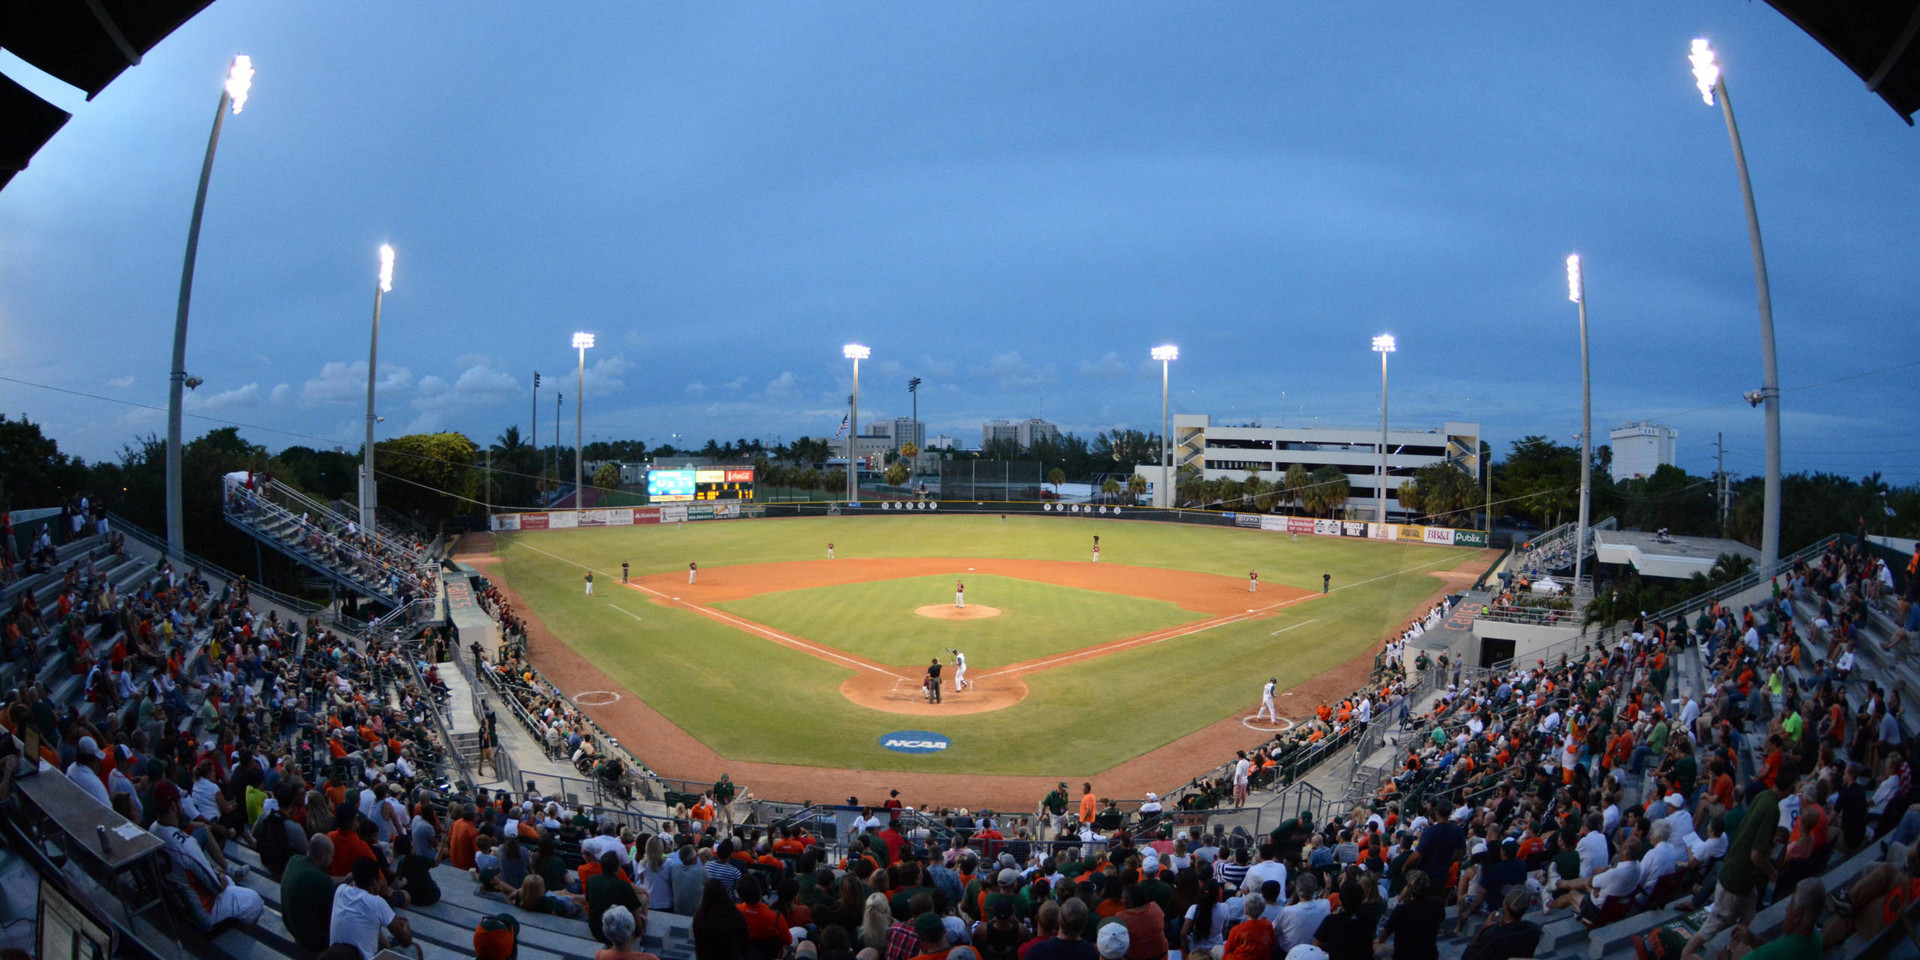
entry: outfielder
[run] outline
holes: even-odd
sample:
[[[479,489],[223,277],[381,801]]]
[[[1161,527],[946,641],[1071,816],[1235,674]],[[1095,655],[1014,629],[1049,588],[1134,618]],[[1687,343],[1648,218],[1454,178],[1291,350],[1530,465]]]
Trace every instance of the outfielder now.
[[[690,586],[695,584],[697,576],[697,562],[690,562],[689,567],[689,574],[688,583]]]
[[[955,648],[950,648],[950,652],[953,656],[953,662],[955,670],[954,677],[954,688],[957,693],[970,688],[971,682],[966,679],[967,665],[965,656]]]
[[[957,609],[965,609],[964,592],[964,581],[956,581],[956,598],[955,605]]]
[[[1098,563],[1100,558],[1100,548],[1097,544],[1093,547],[1092,560],[1093,563]]]
[[[1274,699],[1277,677],[1271,679],[1263,686],[1262,699],[1262,704],[1255,718],[1257,720],[1268,719],[1277,724],[1280,719],[1277,715]]]
[[[834,559],[835,549],[834,543],[831,540],[827,545],[827,555],[830,560]]]
[[[594,591],[593,576],[590,570],[585,575],[584,581],[585,585],[585,596],[594,596]]]

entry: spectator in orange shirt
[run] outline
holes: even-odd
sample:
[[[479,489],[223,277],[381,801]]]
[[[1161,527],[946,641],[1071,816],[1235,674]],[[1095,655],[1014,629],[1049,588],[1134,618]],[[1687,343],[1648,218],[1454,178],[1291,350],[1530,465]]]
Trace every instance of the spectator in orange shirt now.
[[[1083,794],[1080,801],[1079,812],[1079,818],[1082,823],[1093,823],[1097,813],[1097,799],[1092,790],[1090,782],[1083,782]]]
[[[458,809],[458,814],[449,831],[449,861],[453,867],[464,870],[475,868],[475,854],[478,835],[477,810],[472,804],[463,804]]]
[[[745,922],[748,941],[748,957],[777,958],[792,941],[789,927],[780,915],[762,902],[763,890],[759,878],[752,873],[741,875],[735,889],[740,902],[736,905]]]

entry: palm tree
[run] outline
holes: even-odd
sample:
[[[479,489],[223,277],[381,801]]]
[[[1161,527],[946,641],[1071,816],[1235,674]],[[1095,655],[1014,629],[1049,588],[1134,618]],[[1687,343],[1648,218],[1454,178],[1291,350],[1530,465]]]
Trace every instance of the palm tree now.
[[[1290,465],[1285,472],[1283,482],[1287,499],[1296,509],[1305,509],[1307,489],[1311,481],[1309,472],[1303,464],[1295,463]]]
[[[1127,493],[1137,502],[1139,498],[1145,495],[1148,487],[1148,483],[1144,476],[1136,473],[1128,477],[1126,485]]]
[[[1110,499],[1117,496],[1121,492],[1122,488],[1120,482],[1115,478],[1110,476],[1101,484],[1101,492]]]
[[[1323,511],[1330,518],[1349,499],[1350,483],[1345,473],[1336,466],[1326,465],[1312,472],[1308,488],[1311,492],[1310,500],[1316,513]]]
[[[1060,489],[1066,478],[1064,471],[1058,467],[1054,467],[1047,475],[1047,483],[1053,486],[1056,497],[1060,495]]]

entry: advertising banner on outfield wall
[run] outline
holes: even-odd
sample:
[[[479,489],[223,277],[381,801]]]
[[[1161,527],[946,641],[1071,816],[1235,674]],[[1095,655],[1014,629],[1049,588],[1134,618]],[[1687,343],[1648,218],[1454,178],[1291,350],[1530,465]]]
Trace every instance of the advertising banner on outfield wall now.
[[[661,512],[659,508],[634,508],[632,511],[634,524],[658,524],[661,519]]]
[[[1395,532],[1396,539],[1403,542],[1424,542],[1424,527],[1410,524],[1396,525]]]
[[[519,531],[521,515],[515,514],[500,514],[490,517],[490,529],[497,532],[508,531]]]
[[[547,514],[547,524],[549,529],[572,529],[578,527],[578,514],[574,511],[552,511]]]
[[[1342,536],[1362,538],[1367,537],[1367,524],[1363,522],[1343,521],[1341,532]]]
[[[1324,519],[1313,520],[1313,533],[1322,536],[1340,536],[1340,522],[1336,520]]]
[[[1261,515],[1257,514],[1240,513],[1234,516],[1234,520],[1237,526],[1258,529],[1263,528],[1263,519]]]
[[[1453,535],[1453,546],[1478,547],[1483,548],[1489,546],[1489,537],[1487,531],[1475,530],[1454,530]]]
[[[1426,543],[1435,544],[1452,545],[1454,541],[1454,531],[1450,528],[1428,526],[1424,528],[1424,539]]]
[[[1367,536],[1372,539],[1393,540],[1396,536],[1396,526],[1391,524],[1367,523]]]
[[[1287,532],[1287,517],[1276,515],[1261,515],[1260,520],[1260,528],[1265,531],[1274,532]]]
[[[659,522],[664,523],[682,522],[688,519],[688,509],[686,505],[678,504],[669,504],[660,508]]]

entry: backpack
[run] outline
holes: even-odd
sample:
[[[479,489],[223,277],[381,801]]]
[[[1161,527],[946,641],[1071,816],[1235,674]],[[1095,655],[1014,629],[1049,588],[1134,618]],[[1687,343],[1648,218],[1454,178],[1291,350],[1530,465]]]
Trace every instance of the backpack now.
[[[513,960],[517,955],[517,934],[519,926],[515,918],[506,913],[482,917],[474,932],[473,939],[474,954],[478,960]]]
[[[282,811],[276,809],[264,815],[256,825],[254,831],[254,843],[263,867],[270,876],[278,878],[284,870],[292,855],[286,828],[286,817]]]

